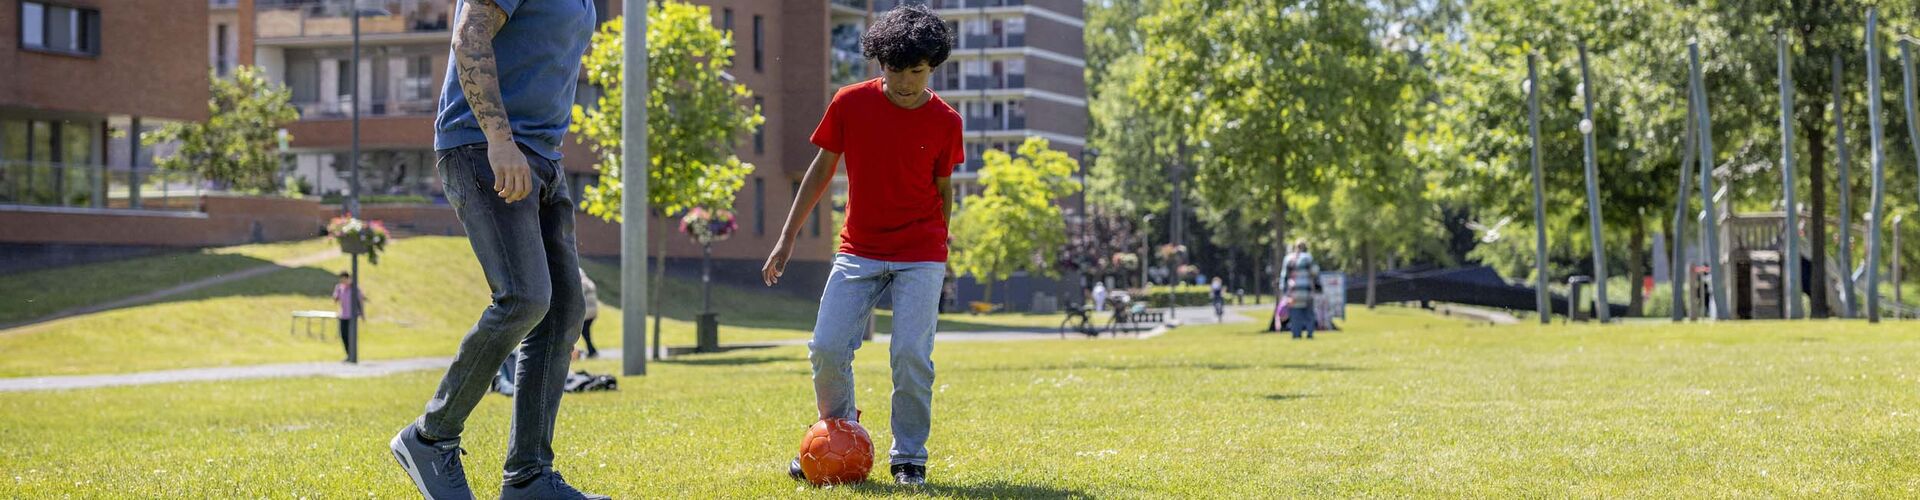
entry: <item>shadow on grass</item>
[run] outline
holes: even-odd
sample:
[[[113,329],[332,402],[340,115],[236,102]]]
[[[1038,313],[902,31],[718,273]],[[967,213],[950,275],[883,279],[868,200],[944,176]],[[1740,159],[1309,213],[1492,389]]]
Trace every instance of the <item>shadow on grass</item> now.
[[[1280,368],[1294,370],[1317,371],[1339,372],[1356,371],[1365,371],[1365,368],[1355,367],[1342,365],[1319,363],[1310,363],[1308,364],[1285,364],[1276,366]]]
[[[888,481],[876,481],[838,487],[854,494],[877,496],[919,495],[930,497],[963,498],[1095,498],[1091,495],[1075,490],[1056,488],[1043,485],[1014,483],[1003,481],[990,481],[982,483],[958,485],[931,483],[918,487],[899,486]]]
[[[811,330],[817,313],[817,302],[770,291],[714,283],[711,291],[713,308],[722,327],[742,327],[768,329]],[[703,291],[697,278],[690,280],[669,274],[659,286],[659,294],[653,295],[664,317],[685,322],[695,322],[703,304]],[[581,267],[596,284],[597,297],[602,303],[617,306],[621,303],[621,278],[618,265],[594,260],[581,260]],[[649,271],[648,278],[653,279],[654,275]]]
[[[1289,401],[1310,398],[1315,396],[1311,394],[1287,393],[1289,394],[1271,394],[1263,396],[1266,399],[1273,401]]]
[[[1147,362],[1135,364],[1061,364],[1025,367],[988,366],[960,368],[954,370],[961,371],[1008,372],[1025,371],[1111,370],[1116,371],[1141,370],[1203,370],[1226,371],[1256,369],[1274,369],[1337,372],[1367,371],[1367,368],[1330,364],[1315,363],[1307,364],[1247,364],[1195,362],[1191,363]]]
[[[689,357],[685,355],[659,361],[660,363],[693,366],[742,366],[772,363],[806,361],[804,357],[786,356],[768,356],[712,358]]]

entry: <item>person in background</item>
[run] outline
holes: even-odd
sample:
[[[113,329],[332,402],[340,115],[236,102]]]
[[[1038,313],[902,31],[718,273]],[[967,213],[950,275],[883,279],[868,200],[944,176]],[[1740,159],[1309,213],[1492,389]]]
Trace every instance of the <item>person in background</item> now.
[[[363,317],[362,306],[366,299],[363,292],[359,291],[348,272],[343,271],[338,275],[340,279],[331,296],[338,306],[339,333],[346,356],[342,362],[351,363],[355,362],[354,355],[354,338],[352,334],[356,328],[356,319]]]
[[[1108,291],[1102,280],[1095,283],[1092,291],[1093,299],[1094,311],[1105,311],[1108,295]]]
[[[1287,323],[1294,339],[1301,338],[1303,330],[1307,339],[1312,339],[1316,323],[1314,311],[1314,299],[1321,287],[1319,276],[1321,270],[1308,250],[1305,238],[1295,241],[1292,252],[1285,257],[1282,268],[1285,283],[1282,295],[1290,300]]]
[[[1224,288],[1223,281],[1218,277],[1214,277],[1211,282],[1210,291],[1210,300],[1216,314],[1216,322],[1224,322]]]

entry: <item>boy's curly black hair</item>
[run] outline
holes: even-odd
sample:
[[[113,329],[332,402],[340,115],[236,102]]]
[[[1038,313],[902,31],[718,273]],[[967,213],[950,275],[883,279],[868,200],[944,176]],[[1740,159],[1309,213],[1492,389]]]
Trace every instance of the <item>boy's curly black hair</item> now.
[[[946,22],[923,5],[909,4],[895,9],[873,24],[862,37],[861,44],[863,55],[876,60],[885,68],[893,70],[903,70],[924,61],[931,67],[938,67],[948,58],[952,45]]]

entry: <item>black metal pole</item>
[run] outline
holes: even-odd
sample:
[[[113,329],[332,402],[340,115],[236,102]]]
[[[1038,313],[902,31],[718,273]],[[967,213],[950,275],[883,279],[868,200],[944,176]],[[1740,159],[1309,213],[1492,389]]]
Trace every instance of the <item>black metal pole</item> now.
[[[361,104],[358,75],[358,67],[360,60],[360,13],[357,5],[359,0],[351,0],[352,46],[352,59],[349,72],[351,108],[351,140],[349,161],[350,177],[349,195],[347,199],[349,215],[356,220],[361,216],[358,197],[360,190],[359,164],[360,128],[360,112]],[[359,263],[359,254],[353,254],[350,259],[351,263],[353,312],[354,317],[349,320],[348,363],[357,363],[360,334],[360,317],[364,316],[361,297]]]

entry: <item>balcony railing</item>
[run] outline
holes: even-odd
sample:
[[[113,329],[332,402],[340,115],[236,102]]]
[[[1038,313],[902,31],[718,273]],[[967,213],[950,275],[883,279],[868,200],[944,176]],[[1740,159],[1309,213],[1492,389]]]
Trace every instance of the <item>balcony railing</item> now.
[[[433,99],[419,99],[415,100],[398,100],[370,101],[360,109],[362,117],[432,115],[437,112],[437,101]],[[300,111],[302,119],[330,119],[351,117],[352,113],[351,99],[344,97],[336,101],[302,102],[291,103]]]
[[[150,170],[130,171],[123,169],[110,169],[103,165],[15,161],[0,161],[0,205],[20,205],[89,208],[135,208],[153,210],[198,210],[198,197],[205,192],[205,186],[198,176],[191,173]],[[132,188],[137,184],[140,188],[137,202]]]
[[[260,0],[256,14],[256,27],[259,38],[279,38],[333,36],[347,36],[352,34],[352,7],[348,0]],[[449,2],[442,0],[390,0],[385,2],[362,2],[360,8],[360,30],[363,35],[447,31],[450,17]]]
[[[948,9],[1017,6],[1025,5],[1025,0],[923,0],[914,3],[922,3],[933,9]],[[911,0],[873,0],[875,12],[890,10],[910,1]]]

